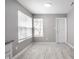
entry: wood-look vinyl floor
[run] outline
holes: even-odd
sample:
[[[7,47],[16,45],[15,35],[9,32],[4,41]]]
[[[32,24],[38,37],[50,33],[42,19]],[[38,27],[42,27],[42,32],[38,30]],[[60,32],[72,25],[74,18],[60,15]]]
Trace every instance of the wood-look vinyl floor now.
[[[74,59],[73,55],[74,55],[73,51],[67,46],[63,44],[44,44],[40,43],[42,44],[36,43],[31,46],[33,47],[31,47],[22,54],[21,53],[21,57],[20,55],[17,59]]]

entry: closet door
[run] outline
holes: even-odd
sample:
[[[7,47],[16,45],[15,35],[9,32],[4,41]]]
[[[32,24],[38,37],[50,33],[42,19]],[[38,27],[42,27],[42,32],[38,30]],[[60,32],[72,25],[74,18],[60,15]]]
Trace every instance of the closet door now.
[[[66,18],[56,18],[56,42],[62,43],[66,42],[67,38],[67,27]]]

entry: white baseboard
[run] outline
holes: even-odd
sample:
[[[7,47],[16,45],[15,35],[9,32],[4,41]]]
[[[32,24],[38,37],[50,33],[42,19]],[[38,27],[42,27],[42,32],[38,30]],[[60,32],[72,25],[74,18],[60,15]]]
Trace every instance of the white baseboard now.
[[[72,48],[73,49],[74,49],[74,45],[73,47],[70,43],[66,42],[66,44]]]
[[[34,44],[56,44],[56,42],[34,42]]]
[[[21,55],[23,53],[30,47],[32,46],[32,43],[29,45],[16,55],[11,59],[17,59],[17,57]]]

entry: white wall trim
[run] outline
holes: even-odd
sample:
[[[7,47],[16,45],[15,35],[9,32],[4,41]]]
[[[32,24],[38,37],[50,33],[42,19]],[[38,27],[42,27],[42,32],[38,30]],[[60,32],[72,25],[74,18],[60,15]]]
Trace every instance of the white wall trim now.
[[[32,43],[29,45],[16,55],[11,59],[17,59],[17,57],[21,55],[23,53],[30,47],[32,46]]]
[[[34,42],[34,44],[58,44],[55,42]]]
[[[74,45],[73,47],[70,43],[66,42],[66,44],[72,48],[73,49],[74,49]]]

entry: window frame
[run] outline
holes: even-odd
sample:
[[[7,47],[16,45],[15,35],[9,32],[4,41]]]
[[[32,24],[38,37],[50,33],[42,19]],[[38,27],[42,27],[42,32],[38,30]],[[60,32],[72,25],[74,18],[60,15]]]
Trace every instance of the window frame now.
[[[25,40],[30,38],[32,38],[32,17],[29,16],[21,11],[22,11],[18,10],[18,41],[20,43],[20,42],[23,42]],[[20,31],[20,28],[24,27],[23,28],[26,28],[26,29],[22,29],[22,30],[25,30],[25,32],[23,34],[24,35],[24,38],[20,38],[20,32],[19,31]],[[26,22],[25,24],[21,24],[19,23],[21,20],[23,21],[24,19]],[[27,32],[28,29],[30,31],[30,35],[28,37],[27,34],[29,33]],[[30,26],[27,21],[29,21],[30,22]],[[25,18],[19,18],[21,16],[21,17],[25,17]],[[19,13],[20,13],[20,16],[19,16]],[[22,27],[21,25],[23,25]],[[29,19],[27,20],[27,19]],[[26,25],[28,25],[26,26]],[[22,19],[23,19],[23,20]],[[30,21],[31,21],[31,22]],[[30,29],[30,30],[29,29]],[[21,31],[22,32],[22,31]],[[26,32],[26,33],[25,32]],[[25,33],[25,34],[24,34]],[[27,33],[27,34],[26,34]]]
[[[34,18],[34,32],[34,37],[43,37],[44,36],[43,29],[43,18]],[[36,20],[39,20],[36,22],[40,22],[41,26],[40,24],[40,28],[36,28],[35,25],[35,21],[36,23],[35,19]],[[35,32],[36,29],[41,30],[38,32],[42,32],[38,35],[36,35]]]

